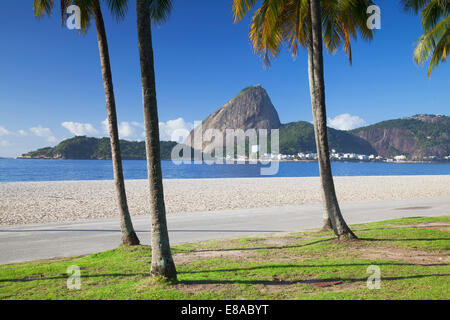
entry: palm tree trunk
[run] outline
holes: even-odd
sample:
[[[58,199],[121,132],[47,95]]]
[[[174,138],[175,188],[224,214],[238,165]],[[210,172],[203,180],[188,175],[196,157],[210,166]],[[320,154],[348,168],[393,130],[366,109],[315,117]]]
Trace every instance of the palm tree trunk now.
[[[128,246],[135,245],[139,245],[139,240],[134,230],[128,207],[122,166],[116,109],[109,55],[108,45],[102,13],[98,2],[93,11],[97,32],[98,46],[100,55],[102,74],[104,85],[108,118],[110,137],[115,186],[121,221],[122,243]]]
[[[155,276],[161,276],[169,280],[176,280],[177,276],[174,262],[171,253],[167,224],[162,179],[162,174],[160,156],[160,147],[159,124],[157,108],[156,90],[153,52],[149,0],[136,0],[137,12],[137,21],[142,87],[146,141],[146,146],[147,164],[150,193],[152,250],[152,264],[151,273]]]
[[[331,168],[330,156],[328,143],[324,77],[323,60],[322,27],[320,0],[310,0],[311,18],[310,22],[308,48],[308,63],[311,98],[313,109],[314,127],[318,157],[324,207],[324,229],[331,226],[336,235],[340,239],[358,239],[346,223],[341,213],[337,199],[335,189]]]

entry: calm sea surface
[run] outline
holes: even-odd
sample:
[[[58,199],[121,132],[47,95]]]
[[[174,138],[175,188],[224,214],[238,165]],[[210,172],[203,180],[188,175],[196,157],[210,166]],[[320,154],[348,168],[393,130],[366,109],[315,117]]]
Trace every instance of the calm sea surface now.
[[[30,160],[0,159],[0,182],[37,181],[91,180],[109,180],[113,179],[112,165],[111,161],[92,160]],[[332,168],[335,176],[368,176],[391,175],[450,175],[450,163],[413,164],[407,163],[375,163],[353,162],[332,162]],[[164,178],[171,179],[212,178],[257,177],[267,177],[260,174],[261,165],[245,164],[224,165],[190,164],[175,165],[170,161],[163,161],[162,165]],[[273,177],[313,177],[319,175],[317,162],[279,162],[279,172]],[[147,179],[146,161],[124,161],[124,174],[126,179]]]

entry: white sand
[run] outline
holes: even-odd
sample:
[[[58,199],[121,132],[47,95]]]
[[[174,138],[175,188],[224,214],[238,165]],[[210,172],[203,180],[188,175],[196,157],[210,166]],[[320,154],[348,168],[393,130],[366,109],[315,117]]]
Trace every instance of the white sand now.
[[[113,181],[66,181],[64,182],[54,182],[0,183],[0,225],[5,225],[73,221],[92,219],[118,217]],[[213,211],[231,209],[256,208],[320,203],[321,197],[318,178],[258,178],[240,179],[226,179],[164,180],[167,213],[177,213],[201,211]],[[372,177],[335,177],[338,199],[343,202],[424,198],[433,198],[450,196],[450,174],[441,176],[394,176]],[[148,190],[146,180],[131,180],[126,183],[131,215],[148,215]]]

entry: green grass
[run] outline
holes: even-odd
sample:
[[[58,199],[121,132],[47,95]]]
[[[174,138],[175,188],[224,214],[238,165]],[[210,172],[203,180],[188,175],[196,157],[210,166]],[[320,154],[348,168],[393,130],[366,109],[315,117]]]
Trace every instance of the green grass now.
[[[250,237],[187,244],[173,247],[174,256],[177,262],[178,282],[173,284],[152,281],[149,274],[151,255],[150,247],[143,246],[128,248],[124,247],[88,256],[59,259],[0,266],[0,299],[450,299],[448,290],[450,271],[448,260],[450,233],[444,230],[450,223],[450,216],[434,218],[408,218],[351,226],[362,241],[338,242],[331,233],[319,233],[315,231],[292,233],[281,236]],[[81,290],[68,290],[66,285],[68,276],[65,270],[72,265],[79,266],[81,270]],[[382,280],[381,289],[369,290],[366,283],[368,276],[367,269],[371,264],[380,267]],[[435,228],[426,228],[432,222]]]

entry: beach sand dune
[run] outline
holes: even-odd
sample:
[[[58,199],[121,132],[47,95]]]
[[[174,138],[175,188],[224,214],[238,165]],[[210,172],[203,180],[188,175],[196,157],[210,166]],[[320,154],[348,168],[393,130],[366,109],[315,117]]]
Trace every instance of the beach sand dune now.
[[[167,213],[173,213],[287,206],[320,203],[321,198],[319,177],[309,177],[307,178],[253,178],[164,180]],[[0,225],[31,224],[117,217],[118,214],[115,197],[113,181],[65,181],[56,182],[0,183]],[[450,197],[450,174],[439,176],[383,176],[361,177],[335,177],[338,198],[342,202]],[[128,180],[126,184],[131,215],[149,215],[147,180]]]

